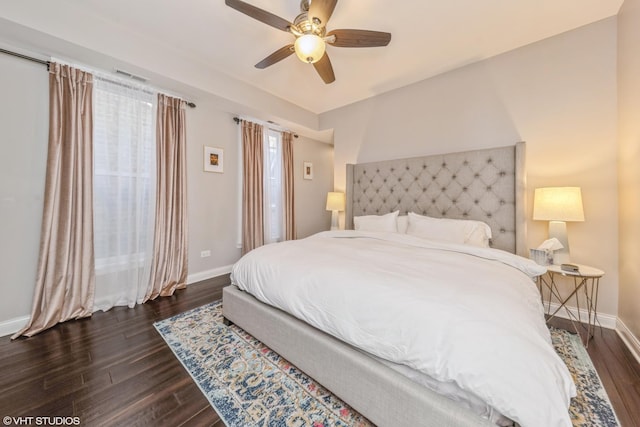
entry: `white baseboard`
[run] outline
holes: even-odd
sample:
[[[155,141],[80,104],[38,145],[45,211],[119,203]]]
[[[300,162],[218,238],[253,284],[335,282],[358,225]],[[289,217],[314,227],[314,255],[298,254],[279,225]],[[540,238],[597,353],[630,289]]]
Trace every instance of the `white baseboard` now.
[[[30,316],[26,315],[0,322],[0,337],[2,337],[16,333],[26,325],[30,318]]]
[[[608,329],[616,329],[617,316],[612,315],[604,313],[598,313],[597,318],[599,325],[596,321],[596,326],[601,326]],[[577,319],[580,313],[580,317],[585,324],[588,317],[588,311],[582,307],[578,313],[577,307],[566,307]],[[565,308],[561,308],[555,316],[566,319],[571,319],[565,310]],[[557,303],[550,303],[550,313],[553,313],[560,305]],[[544,305],[546,311],[548,302],[547,303],[545,300]]]
[[[616,331],[622,340],[627,346],[638,362],[640,363],[640,341],[622,321],[618,318],[616,327]]]
[[[18,331],[26,325],[30,317],[29,315],[28,315],[2,321],[0,323],[0,337],[11,335]],[[231,265],[221,267],[189,275],[187,278],[187,284],[190,284],[222,275],[227,274],[231,272],[232,265]]]
[[[230,273],[233,265],[224,266],[209,270],[188,275],[187,280],[188,285],[215,277]]]

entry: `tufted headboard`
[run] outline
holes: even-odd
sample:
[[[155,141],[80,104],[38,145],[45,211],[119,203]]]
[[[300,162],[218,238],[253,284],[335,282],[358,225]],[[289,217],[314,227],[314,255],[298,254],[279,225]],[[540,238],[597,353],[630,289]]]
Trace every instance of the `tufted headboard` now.
[[[413,158],[347,165],[346,206],[345,229],[353,229],[353,216],[368,215],[379,215],[399,210],[401,215],[412,212],[433,217],[480,220],[486,222],[492,229],[492,247],[526,256],[525,183],[525,142],[520,142],[513,146]]]

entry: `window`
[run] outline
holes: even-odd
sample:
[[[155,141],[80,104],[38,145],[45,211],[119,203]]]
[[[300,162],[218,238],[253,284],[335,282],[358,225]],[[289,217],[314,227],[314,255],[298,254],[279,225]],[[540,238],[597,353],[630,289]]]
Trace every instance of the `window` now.
[[[282,133],[269,129],[265,129],[264,142],[264,231],[265,234],[264,239],[265,244],[277,242],[284,240],[283,197],[283,166],[282,137]]]
[[[285,163],[290,156],[285,159],[284,139],[282,130],[269,128],[267,124],[258,122],[262,125],[262,130],[255,129],[258,133],[252,134],[249,141],[243,141],[243,126],[251,129],[256,122],[247,120],[242,126],[238,126],[239,161],[238,168],[239,172],[238,213],[246,212],[245,207],[249,210],[252,217],[248,219],[240,217],[238,225],[238,248],[242,248],[244,253],[258,245],[272,243],[287,240],[287,232],[294,232],[288,229],[286,224],[287,218],[293,219],[293,214],[286,215],[286,209],[294,203],[287,203],[287,197],[285,191],[285,171],[293,168]],[[262,176],[258,177],[244,169],[244,146],[246,142],[250,148],[251,152],[248,157],[257,157],[253,149],[262,151]],[[249,195],[244,194],[245,173],[249,173],[250,181],[248,187]],[[253,221],[258,221],[260,209],[258,203],[262,203],[262,224],[254,224]],[[254,234],[244,235],[246,229],[248,233],[255,233],[258,228],[262,228],[262,237]],[[293,191],[293,185],[287,187]],[[254,137],[262,140],[253,141]],[[261,195],[254,194],[261,190]],[[258,189],[258,185],[262,185],[262,189]],[[243,241],[247,246],[243,248]]]
[[[152,249],[155,198],[155,106],[157,95],[145,88],[132,86],[96,76],[94,86],[94,242],[96,273],[96,284],[95,309],[105,310],[115,305],[127,305],[131,307],[143,298],[148,283]]]

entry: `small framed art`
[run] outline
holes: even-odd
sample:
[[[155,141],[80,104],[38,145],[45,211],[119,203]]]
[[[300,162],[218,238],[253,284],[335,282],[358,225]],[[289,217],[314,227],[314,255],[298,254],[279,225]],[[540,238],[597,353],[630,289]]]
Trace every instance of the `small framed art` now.
[[[312,180],[313,178],[313,164],[310,162],[304,162],[303,165],[303,178],[307,180]]]
[[[223,173],[224,157],[224,151],[222,148],[210,147],[204,146],[204,172],[210,172]]]

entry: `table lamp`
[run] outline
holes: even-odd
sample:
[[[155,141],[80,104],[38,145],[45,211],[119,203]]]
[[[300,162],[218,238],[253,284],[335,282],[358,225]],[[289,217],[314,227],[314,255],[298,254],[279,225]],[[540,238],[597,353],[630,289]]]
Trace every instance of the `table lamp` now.
[[[326,206],[326,210],[332,212],[331,230],[339,230],[338,219],[338,212],[345,210],[345,197],[344,193],[338,192],[328,192]]]
[[[549,238],[557,238],[563,246],[563,248],[554,252],[554,264],[570,263],[570,252],[566,226],[566,222],[571,221],[579,222],[584,221],[584,216],[581,192],[580,187],[548,187],[535,189],[533,216],[533,220],[544,220],[549,221]]]

